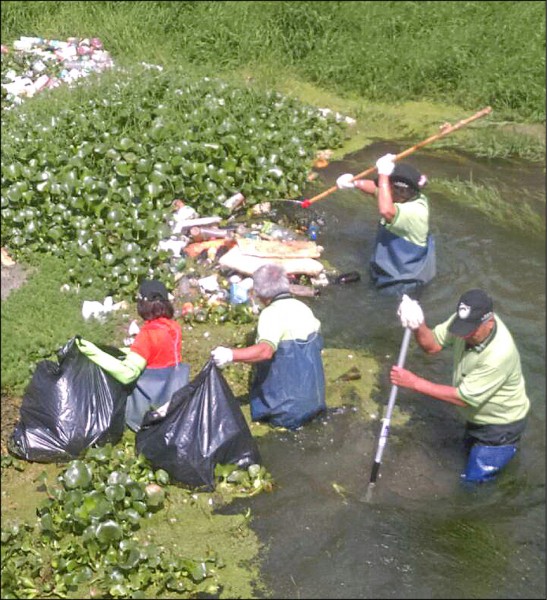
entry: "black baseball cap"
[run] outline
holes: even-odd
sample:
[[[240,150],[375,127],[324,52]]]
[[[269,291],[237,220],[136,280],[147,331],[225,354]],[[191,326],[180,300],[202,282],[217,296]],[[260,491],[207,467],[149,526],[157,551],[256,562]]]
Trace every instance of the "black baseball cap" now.
[[[493,315],[493,302],[490,296],[480,289],[473,289],[464,293],[460,298],[457,305],[456,316],[449,327],[449,332],[459,337],[463,337],[468,335],[478,328],[481,324],[490,319]]]
[[[409,164],[403,163],[396,163],[392,173],[389,178],[392,184],[396,185],[400,185],[400,187],[411,187],[414,191],[419,192],[421,188],[420,183],[422,176],[420,172]],[[375,184],[378,185],[378,175],[374,179]]]
[[[169,296],[168,292],[165,286],[161,281],[155,280],[145,280],[140,284],[138,298],[140,299],[153,300],[161,299],[168,300]]]

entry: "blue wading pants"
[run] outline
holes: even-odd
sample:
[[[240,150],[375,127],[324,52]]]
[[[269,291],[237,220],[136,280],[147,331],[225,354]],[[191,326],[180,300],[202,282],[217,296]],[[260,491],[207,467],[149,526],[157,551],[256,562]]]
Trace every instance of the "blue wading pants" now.
[[[266,421],[274,425],[294,430],[326,409],[325,394],[325,380],[321,352],[323,341],[321,334],[315,332],[306,340],[292,340],[280,342],[273,358],[256,364],[250,394],[251,418],[256,421]]]
[[[373,254],[370,260],[370,276],[374,285],[385,293],[402,295],[413,291],[429,282],[436,275],[436,258],[434,237],[429,233],[427,240],[427,246],[422,247],[393,234],[382,225],[380,225],[377,234]]]
[[[188,363],[180,363],[176,366],[160,368],[146,368],[137,380],[135,386],[127,399],[125,418],[127,426],[136,432],[140,429],[144,416],[153,406],[155,410],[170,400],[173,394],[188,383],[189,379],[190,367]]]
[[[465,470],[461,475],[462,480],[469,482],[483,482],[493,479],[499,472],[515,455],[517,451],[516,445],[510,444],[495,446],[490,446],[477,443],[471,448]]]

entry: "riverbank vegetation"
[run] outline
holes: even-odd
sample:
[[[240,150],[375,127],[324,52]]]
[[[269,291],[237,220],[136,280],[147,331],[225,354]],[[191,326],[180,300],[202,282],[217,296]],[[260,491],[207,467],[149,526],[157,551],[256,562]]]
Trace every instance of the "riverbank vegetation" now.
[[[150,1],[26,2],[3,2],[1,31],[4,44],[22,35],[39,35],[46,38],[61,38],[77,34],[83,37],[99,35],[118,63],[129,64],[140,61],[165,65],[183,64],[200,70],[223,74],[246,69],[251,75],[254,70],[271,81],[282,80],[288,74],[340,95],[355,94],[374,102],[394,103],[421,100],[457,105],[469,112],[490,104],[502,120],[545,122],[545,4],[537,1],[507,2],[438,2],[434,1],[358,2],[321,0],[290,2],[265,1],[177,2]]]
[[[81,320],[82,299],[101,300],[110,294],[131,298],[138,281],[146,274],[169,280],[177,271],[166,267],[169,257],[157,251],[157,243],[165,234],[165,217],[175,197],[183,197],[204,213],[228,216],[221,203],[232,193],[243,190],[250,203],[302,195],[317,151],[332,149],[334,160],[378,140],[408,141],[408,147],[435,133],[444,122],[455,123],[490,104],[493,114],[439,143],[437,149],[462,148],[478,156],[545,162],[545,3],[536,2],[248,2],[89,1],[85,2],[2,1],[2,43],[9,44],[22,35],[56,39],[99,36],[120,69],[92,78],[75,88],[48,90],[10,111],[2,110],[2,245],[30,270],[27,284],[2,301],[2,446],[17,413],[5,417],[4,408],[17,408],[37,361],[54,357],[55,350],[77,333],[98,343],[122,344],[134,307],[125,315],[113,313],[105,323]],[[159,593],[188,597],[197,592],[251,598],[258,544],[246,527],[249,517],[237,514],[219,524],[207,496],[191,500],[185,492],[168,486],[169,521],[159,512],[151,517],[156,543],[171,544],[179,509],[191,507],[192,536],[207,530],[207,539],[222,546],[219,558],[209,555],[214,577],[199,580],[199,566],[170,562],[167,569],[189,571],[188,590],[162,588]],[[42,523],[4,532],[6,548],[24,558],[25,574],[14,569],[8,574],[14,587],[25,584],[25,598],[70,588],[111,597],[136,597],[143,581],[165,585],[152,554],[137,558],[134,541],[127,536],[116,559],[138,574],[131,580],[118,577],[107,561],[96,566],[104,576],[98,586],[91,586],[76,550],[89,553],[86,547],[67,546],[73,533],[45,527],[51,539],[69,533],[60,553],[64,570],[57,581],[51,576],[47,554],[60,550],[52,544],[40,565],[32,546]],[[362,405],[373,396],[378,367],[372,358],[363,356],[362,382],[343,381],[349,351],[343,351],[343,361],[325,354],[329,370],[329,407],[360,399],[359,409],[377,419],[376,404]],[[183,352],[195,372],[218,343],[236,346],[250,334],[254,323],[208,323],[185,327]],[[451,200],[465,199],[494,217],[512,221],[496,190],[470,182],[434,181],[435,189]],[[238,398],[245,398],[249,369],[226,369],[226,377]],[[35,515],[38,470],[30,464],[20,490],[34,502],[27,512]],[[523,205],[517,219],[535,234],[544,235],[544,224]],[[2,476],[12,495],[20,481],[7,461]],[[43,519],[64,509],[50,499],[40,511]],[[23,515],[4,502],[2,518]],[[221,559],[234,556],[233,569],[220,567]],[[61,471],[49,467],[49,485]],[[545,205],[545,198],[534,198],[534,209]],[[330,108],[330,116],[323,116],[318,108]],[[205,543],[195,553],[207,556]],[[247,561],[247,576],[239,561]],[[252,435],[266,433],[257,426]]]

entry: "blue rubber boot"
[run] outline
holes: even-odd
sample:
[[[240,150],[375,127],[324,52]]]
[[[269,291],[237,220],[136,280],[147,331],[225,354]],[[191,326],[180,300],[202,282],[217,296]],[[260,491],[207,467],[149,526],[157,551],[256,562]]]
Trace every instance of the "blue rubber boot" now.
[[[465,470],[461,475],[462,480],[469,482],[484,482],[493,479],[499,472],[513,458],[517,451],[517,447],[511,444],[507,445],[490,446],[479,444],[475,444],[470,451],[468,461]]]

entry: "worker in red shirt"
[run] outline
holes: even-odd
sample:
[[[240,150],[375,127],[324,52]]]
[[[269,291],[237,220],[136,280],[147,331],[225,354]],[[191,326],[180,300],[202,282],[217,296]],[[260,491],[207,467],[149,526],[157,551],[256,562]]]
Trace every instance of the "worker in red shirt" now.
[[[140,429],[144,415],[151,409],[157,409],[167,404],[174,393],[189,382],[189,365],[182,362],[181,352],[182,340],[182,332],[180,324],[173,319],[174,309],[165,286],[162,282],[155,280],[145,280],[139,287],[137,310],[139,315],[145,322],[128,351],[126,357],[121,360],[105,352],[87,340],[77,339],[77,346],[89,359],[102,368],[118,381],[127,385],[135,382],[132,391],[128,397],[126,408],[126,424],[135,432]]]

